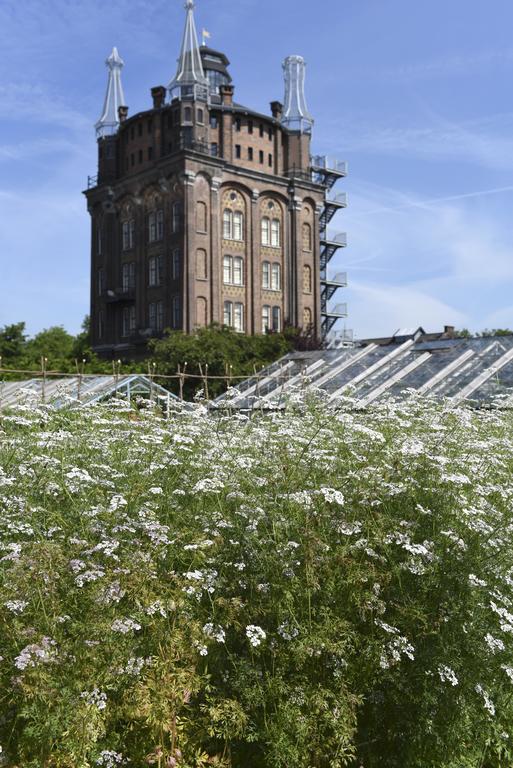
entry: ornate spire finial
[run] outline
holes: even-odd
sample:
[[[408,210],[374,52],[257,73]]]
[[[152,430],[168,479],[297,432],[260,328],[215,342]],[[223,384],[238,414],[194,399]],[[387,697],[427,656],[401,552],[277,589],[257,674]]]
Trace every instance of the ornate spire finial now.
[[[206,94],[207,79],[204,73],[200,52],[200,48],[193,13],[195,5],[194,0],[186,0],[185,7],[187,14],[182,46],[176,75],[168,87],[172,95],[187,96],[191,97]]]
[[[314,122],[313,118],[309,112],[306,102],[305,91],[305,84],[306,64],[304,58],[300,56],[290,56],[285,59],[283,65],[285,80],[285,103],[282,120],[282,124],[290,130],[299,131],[303,133],[310,133]]]
[[[102,138],[106,136],[115,134],[119,127],[119,120],[118,111],[120,106],[125,106],[125,100],[121,80],[121,72],[125,63],[120,56],[115,46],[105,63],[109,71],[107,88],[102,115],[95,126],[98,138]]]

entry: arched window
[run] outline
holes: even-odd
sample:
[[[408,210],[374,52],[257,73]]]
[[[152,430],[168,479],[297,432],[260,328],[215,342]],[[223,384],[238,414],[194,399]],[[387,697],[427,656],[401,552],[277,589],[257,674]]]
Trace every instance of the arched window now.
[[[306,307],[303,310],[303,329],[307,331],[310,330],[312,323],[312,312],[310,308]]]
[[[243,241],[243,214],[239,211],[235,211],[233,215],[233,239],[239,241]]]
[[[265,246],[269,246],[270,242],[270,219],[267,217],[263,217],[261,224],[261,244]]]
[[[207,299],[203,297],[197,297],[196,302],[196,325],[200,327],[205,327],[207,324]]]
[[[277,219],[273,219],[271,227],[271,247],[280,247],[281,241],[281,222]]]
[[[198,249],[196,253],[196,277],[199,279],[207,279],[207,255],[205,249]]]
[[[265,333],[271,328],[271,307],[265,304],[262,308],[262,332]]]
[[[207,205],[203,202],[198,202],[196,212],[196,227],[197,231],[203,233],[207,231]]]
[[[262,264],[262,289],[270,289],[270,268],[271,267],[270,262],[264,261]]]
[[[229,240],[233,239],[233,214],[231,210],[225,208],[223,215],[223,237],[225,240]]]
[[[184,109],[184,122],[189,123],[193,122],[192,121],[192,108],[187,106]]]
[[[303,293],[308,294],[312,294],[312,274],[311,267],[307,265],[303,265]]]
[[[308,251],[312,251],[312,229],[310,223],[304,223],[302,227],[303,241],[303,250]]]
[[[271,286],[272,290],[276,290],[277,291],[281,290],[281,267],[279,263],[273,263],[272,267],[271,280]]]

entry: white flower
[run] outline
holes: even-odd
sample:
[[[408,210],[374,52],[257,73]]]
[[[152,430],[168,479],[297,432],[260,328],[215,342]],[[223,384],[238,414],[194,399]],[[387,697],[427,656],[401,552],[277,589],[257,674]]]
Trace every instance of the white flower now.
[[[153,495],[162,495],[163,493],[163,489],[160,487],[151,487],[148,492]]]
[[[258,647],[266,638],[266,634],[264,630],[260,627],[255,625],[248,625],[246,628],[246,635],[249,640],[250,644],[254,647]]]
[[[203,626],[203,631],[206,636],[215,639],[219,643],[225,643],[226,634],[224,630],[221,626],[217,626],[212,623],[208,623]]]
[[[449,667],[445,665],[439,665],[437,670],[441,681],[444,682],[449,682],[453,686],[457,686],[459,682],[457,677],[453,670]]]
[[[501,639],[495,638],[488,632],[485,637],[485,641],[492,653],[495,653],[499,651],[503,651],[505,648],[505,644]]]
[[[8,601],[4,604],[7,609],[16,614],[21,614],[24,610],[28,604],[26,601],[20,600],[14,601]]]
[[[117,619],[112,623],[111,627],[112,631],[121,633],[122,634],[127,634],[132,631],[138,631],[141,629],[141,625],[135,621],[129,618],[122,619]]]
[[[331,488],[326,487],[322,487],[319,492],[323,497],[325,501],[329,503],[334,503],[343,506],[344,504],[344,496],[341,491]]]
[[[105,709],[107,705],[107,695],[103,692],[96,688],[92,692],[84,691],[80,694],[81,698],[86,700],[86,703],[90,706],[96,707],[100,711]]]
[[[491,716],[495,716],[495,707],[488,694],[479,683],[475,687],[476,692],[482,696],[484,701],[484,706]]]

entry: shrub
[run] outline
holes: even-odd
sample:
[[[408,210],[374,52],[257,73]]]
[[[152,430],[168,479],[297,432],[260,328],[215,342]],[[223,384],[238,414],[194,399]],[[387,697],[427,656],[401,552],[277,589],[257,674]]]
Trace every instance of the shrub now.
[[[6,767],[80,768],[117,765],[246,768],[393,768],[497,768],[512,765],[513,598],[512,425],[510,413],[478,412],[415,400],[354,413],[347,402],[328,407],[311,394],[303,401],[293,396],[285,412],[250,419],[238,414],[210,417],[202,406],[176,412],[168,422],[149,409],[135,410],[122,402],[72,412],[27,405],[0,417],[0,740]]]

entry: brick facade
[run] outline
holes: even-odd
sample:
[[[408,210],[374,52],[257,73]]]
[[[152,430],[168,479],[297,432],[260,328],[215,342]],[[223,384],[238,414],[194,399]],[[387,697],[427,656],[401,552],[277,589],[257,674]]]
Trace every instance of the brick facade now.
[[[280,124],[280,105],[273,101],[272,116],[261,115],[233,102],[233,86],[226,84],[219,89],[219,97],[208,102],[182,99],[165,104],[162,87],[152,88],[153,108],[129,118],[122,111],[118,133],[99,139],[98,183],[86,191],[92,227],[91,272],[91,312],[93,349],[105,357],[143,356],[148,338],[161,335],[166,327],[190,332],[198,326],[227,322],[248,335],[292,325],[319,337],[321,324],[319,214],[326,188],[312,181],[310,166],[310,135],[289,131]]]

